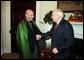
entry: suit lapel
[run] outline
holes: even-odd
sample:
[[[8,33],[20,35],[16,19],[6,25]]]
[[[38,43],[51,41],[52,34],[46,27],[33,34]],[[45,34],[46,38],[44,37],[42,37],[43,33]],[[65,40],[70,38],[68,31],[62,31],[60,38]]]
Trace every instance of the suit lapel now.
[[[56,33],[60,27],[64,24],[64,19],[62,19],[59,24],[58,24],[54,30]]]

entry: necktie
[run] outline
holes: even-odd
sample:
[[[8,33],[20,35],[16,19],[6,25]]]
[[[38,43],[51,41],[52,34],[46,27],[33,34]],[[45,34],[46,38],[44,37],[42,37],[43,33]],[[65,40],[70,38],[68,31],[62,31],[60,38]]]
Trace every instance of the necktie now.
[[[33,30],[32,22],[31,21],[27,23],[29,24],[29,25],[32,30]]]
[[[53,23],[52,29],[55,29],[56,25],[58,24],[54,22]]]

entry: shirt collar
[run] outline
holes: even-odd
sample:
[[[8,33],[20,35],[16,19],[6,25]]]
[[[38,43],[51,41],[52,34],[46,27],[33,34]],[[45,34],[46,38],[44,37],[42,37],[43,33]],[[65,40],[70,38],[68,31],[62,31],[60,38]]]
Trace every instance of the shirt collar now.
[[[59,19],[57,23],[57,26],[59,24],[62,19]]]

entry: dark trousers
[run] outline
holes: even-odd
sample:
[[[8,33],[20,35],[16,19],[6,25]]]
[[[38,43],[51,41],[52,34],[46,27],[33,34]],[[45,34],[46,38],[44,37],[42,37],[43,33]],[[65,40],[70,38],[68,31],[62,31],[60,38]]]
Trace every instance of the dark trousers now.
[[[38,51],[36,43],[35,45],[35,49],[33,54],[32,55],[32,59],[38,59]]]

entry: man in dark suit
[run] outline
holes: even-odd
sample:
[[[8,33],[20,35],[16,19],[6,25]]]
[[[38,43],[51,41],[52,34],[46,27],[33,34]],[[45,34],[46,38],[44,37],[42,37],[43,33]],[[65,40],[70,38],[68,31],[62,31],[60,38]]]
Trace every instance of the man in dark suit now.
[[[36,37],[37,39],[35,40],[39,40],[41,38],[45,38],[49,36],[50,36],[52,40],[51,41],[51,45],[52,51],[55,55],[55,59],[62,59],[67,58],[70,54],[70,48],[69,50],[70,44],[71,46],[74,40],[74,34],[72,26],[69,22],[64,19],[64,15],[61,9],[55,9],[54,11],[53,9],[52,16],[51,17],[53,21],[53,25],[52,29],[48,32],[41,35],[36,35]]]

